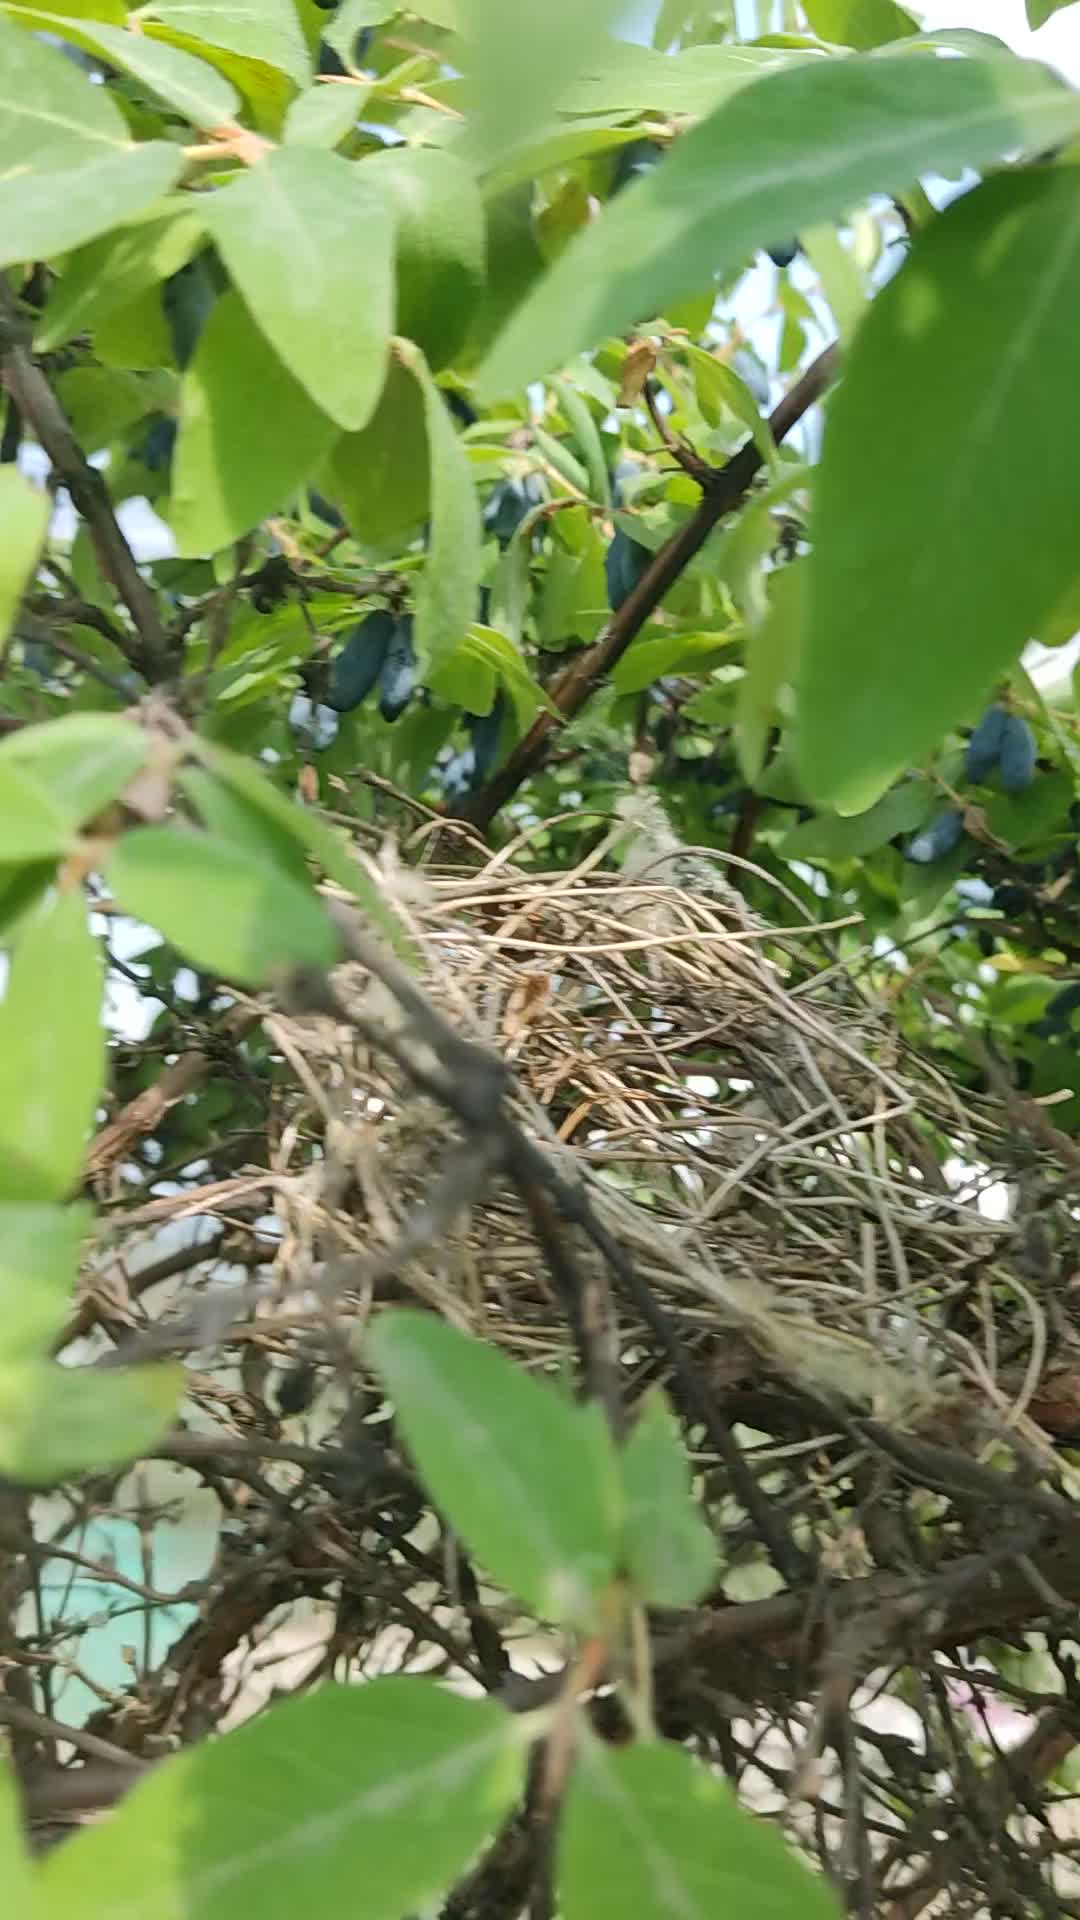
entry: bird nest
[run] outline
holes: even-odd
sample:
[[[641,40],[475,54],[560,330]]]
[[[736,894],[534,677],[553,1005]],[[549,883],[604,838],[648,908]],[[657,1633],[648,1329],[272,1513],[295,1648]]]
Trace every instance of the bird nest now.
[[[575,1367],[618,1423],[650,1384],[663,1383],[687,1436],[700,1493],[723,1547],[718,1586],[700,1607],[652,1622],[658,1725],[717,1761],[754,1805],[779,1812],[864,1911],[915,1917],[949,1889],[955,1912],[1062,1912],[1074,1848],[1065,1775],[1080,1728],[1065,1641],[1080,1593],[1080,1526],[1066,1444],[1080,1432],[1080,1371],[1073,1366],[1069,1283],[1075,1150],[1043,1112],[1000,1086],[972,1094],[907,1044],[869,966],[837,960],[836,927],[813,923],[790,894],[775,926],[757,920],[708,854],[675,848],[662,823],[625,820],[577,871],[540,874],[498,857],[367,862],[406,925],[409,965],[365,933],[345,897],[327,890],[349,955],[332,979],[295,980],[272,1007],[239,1002],[226,1017],[237,1054],[258,1022],[276,1069],[257,1160],[115,1210],[110,1257],[187,1217],[219,1237],[178,1259],[127,1258],[134,1351],[179,1350],[191,1359],[190,1416],[160,1452],[213,1490],[227,1519],[196,1612],[155,1670],[90,1718],[91,1736],[143,1755],[220,1723],[299,1604],[323,1620],[316,1671],[360,1672],[422,1660],[525,1706],[544,1696],[562,1653],[444,1550],[364,1361],[364,1328],[385,1301],[420,1302],[540,1373]],[[521,1834],[497,1851],[446,1916],[514,1913]],[[169,1067],[157,1114],[221,1060],[207,1047]],[[99,1141],[98,1171],[154,1119],[117,1115]],[[69,1332],[108,1318],[98,1277]],[[1008,1181],[1023,1205],[991,1219],[982,1195]],[[994,1715],[1013,1714],[1018,1743],[1006,1754]]]
[[[398,888],[433,1026],[369,971],[370,951],[341,970],[336,1016],[275,1016],[274,1035],[294,1067],[304,1106],[293,1127],[322,1132],[324,1157],[275,1189],[284,1231],[278,1273],[291,1286],[314,1275],[323,1298],[367,1304],[409,1292],[534,1368],[564,1360],[572,1335],[566,1290],[591,1278],[610,1296],[620,1354],[652,1352],[663,1320],[667,1347],[701,1362],[714,1394],[749,1376],[792,1385],[836,1405],[920,1429],[975,1387],[1000,1424],[1025,1431],[1049,1346],[1047,1316],[1016,1259],[1017,1225],[980,1211],[980,1194],[1016,1172],[1015,1120],[1000,1099],[963,1095],[943,1073],[904,1046],[887,1004],[860,970],[837,965],[828,928],[810,921],[781,929],[759,922],[705,856],[659,853],[640,870],[521,873],[498,859],[471,871],[431,865]],[[511,1068],[493,1095],[546,1165],[559,1218],[557,1258],[498,1142],[484,1150],[491,1109],[470,1115],[454,1078],[485,1059]],[[1004,1345],[985,1313],[988,1287],[999,1289],[1012,1329]],[[970,1297],[978,1274],[983,1304],[967,1317],[950,1309]],[[454,1054],[457,1040],[477,1049],[470,1067]]]

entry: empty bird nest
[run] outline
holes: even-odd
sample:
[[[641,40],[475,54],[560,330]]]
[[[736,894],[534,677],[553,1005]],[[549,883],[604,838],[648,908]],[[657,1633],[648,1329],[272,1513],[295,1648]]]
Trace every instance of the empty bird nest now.
[[[1017,1821],[1040,1829],[1031,1887],[1060,1882],[1057,1770],[1072,1751],[1070,1688],[1052,1657],[1080,1596],[1080,1509],[1067,1444],[1080,1433],[1080,1370],[1070,1315],[1076,1149],[1008,1088],[970,1094],[905,1043],[868,966],[838,963],[835,936],[788,897],[782,928],[759,923],[729,882],[722,857],[678,847],[648,804],[631,811],[576,871],[537,874],[505,855],[447,857],[441,833],[421,864],[362,854],[404,923],[411,951],[396,958],[342,894],[327,890],[349,954],[337,972],[226,1012],[216,1048],[202,1044],[108,1122],[90,1162],[104,1197],[108,1239],[69,1334],[127,1323],[122,1349],[187,1355],[190,1413],[161,1451],[223,1498],[243,1484],[197,1610],[156,1671],[90,1719],[94,1735],[135,1748],[214,1725],[238,1693],[242,1662],[299,1599],[330,1608],[323,1660],[370,1666],[418,1655],[527,1703],[549,1682],[517,1652],[521,1624],[504,1599],[465,1588],[416,1521],[424,1506],[364,1362],[364,1327],[386,1301],[425,1305],[539,1373],[571,1370],[620,1417],[660,1381],[684,1426],[700,1491],[722,1543],[722,1576],[703,1606],[654,1625],[658,1723],[676,1737],[694,1736],[758,1805],[811,1805],[800,1838],[860,1886],[860,1913],[899,1888],[913,1916],[949,1885],[969,1888],[974,1913],[1017,1875]],[[108,1185],[110,1166],[257,1027],[275,1065],[261,1127],[236,1171],[197,1170],[150,1198]],[[1035,1746],[1024,1780],[998,1776],[986,1701],[1007,1702]],[[1035,1632],[1049,1672],[986,1665],[981,1648]],[[1004,1181],[1020,1203],[1004,1221],[986,1217],[979,1195]],[[892,1703],[884,1721],[865,1707],[871,1677]],[[994,1776],[994,1821],[973,1804]],[[193,1222],[191,1246],[167,1237]],[[955,1758],[975,1745],[975,1773]]]

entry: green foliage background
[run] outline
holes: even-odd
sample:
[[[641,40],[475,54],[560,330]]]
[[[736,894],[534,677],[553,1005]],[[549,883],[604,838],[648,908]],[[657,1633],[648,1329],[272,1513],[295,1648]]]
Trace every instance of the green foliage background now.
[[[893,0],[782,0],[739,37],[733,5],[661,0],[650,43],[623,39],[615,5],[444,0],[404,9],[371,1],[0,3],[0,363],[7,400],[0,454],[0,934],[10,963],[0,1017],[0,1465],[11,1488],[45,1487],[137,1458],[179,1416],[181,1370],[54,1365],[88,1222],[79,1194],[111,1116],[131,1110],[200,1025],[233,1061],[130,1136],[129,1204],[202,1160],[222,1174],[279,1063],[236,997],[327,974],[342,948],[314,881],[332,879],[408,965],[407,941],[355,846],[364,833],[450,818],[540,868],[571,867],[596,846],[628,785],[655,788],[681,841],[723,853],[750,906],[774,923],[835,920],[834,960],[890,1000],[898,1041],[938,1060],[960,1096],[1005,1088],[1045,1109],[1066,1141],[1080,1129],[1077,700],[1070,673],[1033,672],[1029,646],[1064,647],[1080,624],[1076,450],[1080,435],[1080,100],[1054,73],[979,32],[930,32]],[[143,1920],[289,1910],[313,1891],[322,1911],[399,1915],[443,1894],[521,1797],[526,1742],[510,1714],[401,1681],[290,1705],[309,1790],[283,1789],[276,1716],[162,1768],[114,1822],[31,1875],[9,1820],[9,1873],[26,1874],[22,1911],[74,1920],[118,1898]],[[431,1493],[505,1587],[587,1647],[646,1607],[687,1607],[708,1584],[711,1557],[659,1402],[620,1452],[601,1419],[456,1348],[433,1324],[381,1332],[376,1355]],[[634,1699],[640,1743],[621,1755],[585,1743],[566,1809],[564,1912],[780,1911],[827,1896],[730,1809],[711,1774],[651,1739],[647,1703]],[[477,1450],[501,1448],[505,1497],[469,1506]],[[349,1773],[368,1715],[386,1750],[369,1781]],[[135,921],[156,937],[134,970],[123,940]],[[235,1782],[249,1766],[264,1805],[243,1807]],[[559,1716],[527,1736],[565,1751]],[[388,1812],[378,1798],[397,1767],[405,1798]],[[347,1904],[362,1859],[367,1904]]]

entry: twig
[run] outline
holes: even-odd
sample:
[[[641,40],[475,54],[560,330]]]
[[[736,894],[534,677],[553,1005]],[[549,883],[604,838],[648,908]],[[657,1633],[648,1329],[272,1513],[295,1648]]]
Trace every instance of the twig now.
[[[707,489],[717,470],[696,453],[687,443],[675,435],[661,412],[657,402],[656,384],[652,381],[646,381],[643,391],[643,396],[652,422],[663,445],[678,465],[699,485]]]
[[[47,622],[26,613],[16,630],[20,638],[50,649],[76,666],[125,703],[131,700],[131,689],[116,675],[112,673],[81,648],[52,631]]]
[[[110,581],[131,615],[141,645],[123,648],[130,664],[149,678],[160,678],[167,659],[167,643],[154,596],[144,580],[115,515],[102,474],[90,464],[46,380],[27,348],[29,330],[7,281],[0,276],[0,376],[15,406],[34,432],[90,533],[103,575]]]
[[[593,645],[578,653],[546,690],[557,712],[543,708],[501,768],[454,811],[484,830],[524,783],[543,764],[553,732],[580,711],[711,534],[718,522],[741,503],[763,464],[761,448],[749,439],[723,468],[716,470],[695,513],[653,557],[647,570]],[[768,424],[773,439],[778,445],[825,391],[838,367],[838,348],[833,344],[817,358],[771,414]]]
[[[112,1743],[82,1728],[60,1723],[19,1704],[4,1696],[0,1696],[0,1723],[52,1741],[63,1741],[92,1757],[126,1767],[131,1766],[131,1755]]]

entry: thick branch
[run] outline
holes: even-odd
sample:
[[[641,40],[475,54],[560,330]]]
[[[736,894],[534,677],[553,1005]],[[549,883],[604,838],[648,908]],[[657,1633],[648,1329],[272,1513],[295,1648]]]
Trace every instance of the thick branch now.
[[[577,654],[547,690],[558,714],[543,710],[494,776],[453,811],[484,830],[524,783],[537,771],[545,759],[551,737],[561,724],[574,718],[615,665],[722,518],[740,505],[762,466],[762,454],[755,441],[748,441],[712,479],[696,512],[654,556],[649,567],[593,645]],[[780,443],[827,388],[836,370],[839,349],[832,345],[815,360],[770,416],[769,425],[774,441]]]
[[[130,613],[141,644],[125,648],[130,663],[149,678],[159,674],[167,651],[166,637],[159,618],[155,598],[139,572],[130,547],[116,519],[103,477],[88,461],[52,391],[25,344],[25,327],[17,302],[5,279],[0,278],[0,371],[11,400],[48,455],[58,479],[67,487],[76,509],[88,527],[102,571]]]

